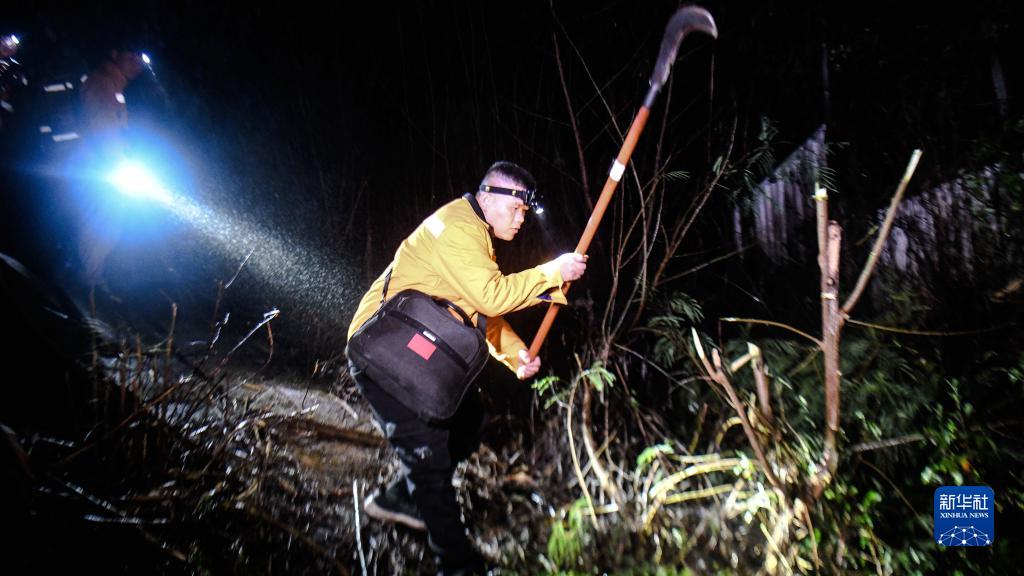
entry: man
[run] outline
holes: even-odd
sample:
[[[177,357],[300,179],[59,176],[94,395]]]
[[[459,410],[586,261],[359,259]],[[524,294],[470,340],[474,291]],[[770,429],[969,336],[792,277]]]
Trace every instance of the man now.
[[[140,75],[145,67],[142,55],[138,52],[113,50],[101,64],[89,73],[82,87],[81,100],[86,137],[93,140],[92,145],[101,145],[101,155],[115,157],[123,155],[123,132],[128,124],[128,114],[124,91],[130,82]]]
[[[128,112],[123,90],[146,68],[141,53],[113,50],[98,67],[89,73],[81,89],[81,107],[85,142],[94,161],[105,170],[114,170],[126,157],[126,141],[124,132],[128,125]],[[82,199],[82,223],[78,231],[78,253],[81,265],[81,279],[86,287],[105,286],[103,274],[107,258],[118,243],[124,226],[124,217],[121,212],[122,208],[103,197],[93,198],[91,191],[87,191]]]
[[[20,46],[20,41],[16,35],[10,34],[0,36],[0,134],[5,128],[5,124],[9,123],[9,116],[15,113],[15,109],[13,103],[15,92],[24,87],[27,83],[21,64],[14,58]]]
[[[529,358],[526,346],[501,316],[544,302],[566,303],[561,285],[579,278],[586,269],[586,256],[570,253],[531,269],[508,275],[502,274],[495,261],[492,238],[510,241],[517,235],[533,200],[535,181],[526,170],[510,162],[497,162],[488,169],[475,196],[470,193],[439,208],[402,242],[389,269],[376,280],[361,301],[348,332],[349,339],[377,309],[389,270],[388,296],[409,288],[449,300],[461,308],[479,326],[483,316],[491,355],[526,381],[540,370],[540,358]],[[367,515],[381,520],[399,522],[418,530],[426,529],[442,575],[482,573],[484,563],[467,538],[452,483],[454,468],[477,448],[484,417],[475,386],[466,394],[453,418],[443,422],[427,422],[417,417],[417,409],[404,404],[402,398],[392,397],[350,361],[350,373],[374,411],[374,415],[401,460],[403,474],[384,491],[378,491],[364,504]]]

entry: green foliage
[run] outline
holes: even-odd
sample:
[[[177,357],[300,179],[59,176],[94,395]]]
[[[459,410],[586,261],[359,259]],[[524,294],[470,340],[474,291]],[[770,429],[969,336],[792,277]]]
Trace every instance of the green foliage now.
[[[566,401],[570,392],[569,387],[559,386],[561,379],[553,374],[532,382],[531,387],[541,397],[547,396],[543,405],[545,410],[556,404],[560,404]],[[609,371],[599,362],[595,362],[590,368],[581,372],[576,378],[576,382],[583,380],[599,392],[603,392],[606,386],[611,387],[616,380],[615,375]]]
[[[961,448],[967,446],[973,436],[968,429],[970,417],[975,411],[972,404],[963,400],[960,391],[961,383],[956,379],[950,379],[948,383],[949,398],[954,406],[949,411],[940,403],[933,408],[934,420],[927,430],[925,435],[936,456],[921,473],[921,484],[934,486],[949,485],[964,485],[964,473],[970,471],[970,463]]]
[[[664,179],[669,182],[685,182],[691,180],[691,174],[686,171],[678,170],[680,171],[671,171],[664,174]]]
[[[658,335],[653,348],[652,359],[663,367],[672,367],[682,358],[686,356],[689,345],[687,338],[688,328],[703,321],[703,311],[699,302],[685,293],[677,291],[669,297],[655,306],[656,314],[647,320],[646,328]]]
[[[1024,455],[1001,427],[1014,420],[1021,407],[1020,383],[1024,381],[1024,358],[1017,352],[1013,364],[981,345],[963,376],[951,376],[934,339],[912,338],[851,325],[842,340],[842,458],[839,470],[818,506],[816,528],[825,538],[818,541],[820,558],[843,558],[833,570],[854,573],[930,574],[941,568],[945,572],[999,574],[1014,564],[1009,553],[994,546],[988,565],[963,551],[938,549],[931,540],[931,494],[939,485],[992,485],[1004,498],[1008,509],[1024,510],[1021,479],[1007,471],[1024,469]],[[816,472],[820,461],[822,421],[824,417],[822,357],[815,347],[796,340],[757,340],[766,364],[777,417],[782,419],[782,441],[772,447],[809,476]],[[921,300],[906,293],[894,293],[884,323],[910,325],[922,306]],[[732,384],[752,397],[755,383],[748,369],[731,373]],[[746,338],[726,342],[723,359],[740,357],[747,350]],[[813,557],[810,540],[801,543],[803,557]]]
[[[583,516],[588,508],[586,500],[580,498],[562,512],[562,517],[554,520],[547,545],[547,559],[556,567],[561,570],[575,568],[580,562],[582,554],[586,532]]]
[[[1024,457],[1013,443],[1001,442],[999,413],[1016,414],[1021,402],[1020,394],[1003,385],[1022,372],[1024,358],[1011,367],[995,365],[996,357],[986,352],[981,353],[969,378],[948,377],[934,350],[928,351],[893,338],[880,350],[874,349],[871,334],[865,341],[851,343],[860,356],[847,354],[862,372],[850,374],[844,385],[853,418],[843,423],[850,446],[864,441],[902,439],[902,443],[859,453],[850,457],[856,465],[843,469],[826,494],[828,511],[824,514],[836,534],[856,534],[856,541],[845,541],[855,552],[846,556],[849,569],[902,574],[930,574],[941,567],[943,573],[1000,574],[1015,566],[1010,548],[1001,548],[998,539],[990,554],[981,556],[935,546],[931,538],[931,496],[936,487],[944,485],[988,485],[994,487],[1005,505],[996,516],[1024,508],[1020,479],[1008,471],[1024,469]],[[995,392],[998,402],[984,401]],[[837,545],[826,540],[826,549]]]
[[[636,465],[634,472],[637,475],[643,474],[650,465],[656,460],[659,455],[668,454],[673,454],[674,450],[671,443],[666,442],[647,447],[637,456]]]
[[[827,159],[833,156],[837,150],[841,150],[848,147],[848,142],[826,142],[824,146],[823,154],[826,159],[826,163],[818,163],[814,168],[814,172],[811,176],[813,181],[818,183],[818,185],[827,189],[831,193],[840,190],[839,179],[837,171],[828,165]]]
[[[668,307],[674,313],[683,317],[693,324],[698,324],[704,320],[702,307],[697,300],[682,292],[675,292],[668,302]]]
[[[893,502],[902,505],[890,486],[862,488],[844,476],[836,480],[825,492],[825,501],[823,505],[828,511],[824,516],[828,522],[823,531],[834,536],[821,540],[821,532],[816,537],[825,549],[830,551],[838,548],[840,537],[847,548],[841,564],[845,570],[854,573],[914,574],[919,575],[929,572],[935,567],[931,552],[934,548],[929,536],[924,534],[922,517],[911,515],[917,526],[901,527],[916,535],[913,545],[901,549],[894,548],[879,535],[879,529],[884,528],[893,516],[887,510]]]
[[[816,345],[778,332],[779,337],[753,339],[747,333],[721,343],[700,334],[706,352],[719,345],[723,367],[752,420],[769,462],[792,497],[809,503],[814,533],[790,537],[788,563],[778,571],[815,571],[800,562],[816,558],[822,563],[819,573],[931,574],[935,573],[998,574],[1020,570],[1021,552],[1004,538],[983,553],[936,547],[931,534],[932,492],[939,485],[990,485],[998,492],[1001,522],[1013,522],[1024,510],[1024,486],[1018,470],[1024,469],[1024,456],[1019,445],[1019,414],[1023,412],[1024,359],[1018,338],[1009,331],[946,339],[900,334],[851,323],[844,330],[840,352],[842,380],[838,467],[821,500],[806,497],[822,463],[825,409],[823,357]],[[618,357],[615,373],[629,380],[614,391],[630,401],[645,430],[642,442],[621,434],[628,447],[617,453],[617,472],[641,503],[651,486],[673,473],[672,466],[715,454],[753,454],[720,385],[707,382],[696,360],[689,334],[705,320],[702,304],[686,293],[663,294],[650,306],[629,346],[634,355]],[[610,515],[601,519],[601,529],[586,533],[567,511],[548,541],[551,572],[604,570],[619,574],[679,573],[673,568],[700,558],[703,573],[754,572],[766,556],[757,530],[766,536],[784,528],[798,532],[797,527],[773,524],[781,517],[768,505],[734,516],[755,531],[738,535],[739,526],[722,523],[713,530],[729,530],[732,540],[702,534],[692,518],[718,517],[729,500],[677,501],[664,505],[650,533],[635,533],[628,549],[660,552],[641,560],[603,557],[602,545],[615,537]],[[993,218],[1019,222],[999,230],[1020,230],[1024,172],[1008,167],[995,173],[962,174],[965,184],[976,191],[974,241],[979,280],[993,268],[979,263],[1002,258],[999,289],[1021,276],[997,250],[1008,245],[1019,256],[1021,241],[985,228]],[[874,280],[887,286],[873,323],[909,329],[942,329],[936,296],[904,278],[891,278],[881,269]],[[720,159],[715,168],[723,177],[719,184],[739,199],[775,168],[770,145],[776,131],[764,120],[757,147],[731,165]],[[759,346],[767,372],[774,422],[757,422],[755,377],[749,363],[730,364],[748,354],[748,342]],[[602,364],[595,364],[572,381],[602,390],[616,380]],[[1019,291],[1006,300],[991,299],[1011,324],[1019,307]],[[562,399],[569,387],[552,381],[538,391]],[[814,175],[822,185],[835,190],[837,175],[824,168]],[[674,531],[687,536],[670,554],[659,555]],[[765,479],[753,465],[740,492]],[[990,192],[993,177],[1006,200],[995,206]],[[715,543],[715,551],[703,546],[702,536]],[[738,554],[739,562],[723,559],[720,555]],[[576,552],[587,558],[572,564]]]
[[[761,117],[761,127],[758,137],[758,144],[747,158],[741,171],[744,185],[749,192],[755,190],[764,176],[771,174],[777,164],[773,149],[774,140],[778,135],[778,130],[768,117]]]
[[[550,375],[536,380],[531,384],[531,388],[541,397],[549,395],[545,400],[543,408],[547,410],[553,405],[562,401],[569,392],[566,390],[558,390],[556,384],[561,381],[556,375]]]
[[[735,162],[729,163],[721,155],[715,160],[712,171],[722,176],[721,186],[730,191],[731,200],[749,209],[751,205],[750,201],[757,190],[761,182],[773,172],[777,164],[774,152],[775,139],[778,135],[778,130],[768,117],[762,117],[760,129],[756,144],[744,157]]]
[[[1007,375],[1010,383],[1014,385],[1024,383],[1024,355],[1022,355],[1018,362],[1017,366],[1011,367],[1006,370]]]
[[[590,368],[584,371],[581,375],[585,380],[599,392],[603,392],[606,385],[611,388],[615,381],[615,376],[609,371],[598,361],[593,364]]]

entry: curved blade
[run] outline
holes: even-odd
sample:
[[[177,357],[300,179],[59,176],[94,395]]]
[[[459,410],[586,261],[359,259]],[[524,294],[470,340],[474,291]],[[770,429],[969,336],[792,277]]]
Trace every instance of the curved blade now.
[[[703,32],[717,39],[717,29],[713,18],[709,12],[703,8],[691,5],[679,8],[668,23],[654,70],[650,80],[652,87],[659,89],[667,80],[672,66],[676,58],[679,46],[686,35],[693,31]]]

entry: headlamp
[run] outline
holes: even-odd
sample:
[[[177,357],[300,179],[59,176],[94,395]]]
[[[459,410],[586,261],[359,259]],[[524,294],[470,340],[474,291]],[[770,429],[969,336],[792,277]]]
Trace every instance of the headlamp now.
[[[170,204],[174,201],[171,194],[149,171],[139,164],[131,163],[122,163],[108,176],[108,181],[112,184],[123,194],[127,196],[157,201],[164,204]]]
[[[542,211],[539,205],[539,196],[535,190],[522,190],[499,187],[482,184],[478,189],[479,191],[507,195],[520,199],[526,205],[533,209]]]

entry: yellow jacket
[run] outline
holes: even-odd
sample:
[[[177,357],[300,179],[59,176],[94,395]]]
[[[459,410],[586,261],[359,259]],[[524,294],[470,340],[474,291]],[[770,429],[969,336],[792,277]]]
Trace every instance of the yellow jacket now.
[[[400,244],[390,267],[392,274],[388,289],[388,298],[405,289],[414,289],[436,297],[448,299],[461,308],[477,324],[480,313],[487,317],[486,332],[491,355],[514,371],[518,365],[518,351],[527,347],[501,316],[533,305],[553,301],[565,305],[566,300],[561,288],[563,281],[558,266],[552,261],[521,272],[504,275],[496,263],[490,230],[470,195],[445,204],[425,220]],[[378,310],[387,269],[374,282],[361,300],[348,331],[349,338]]]

